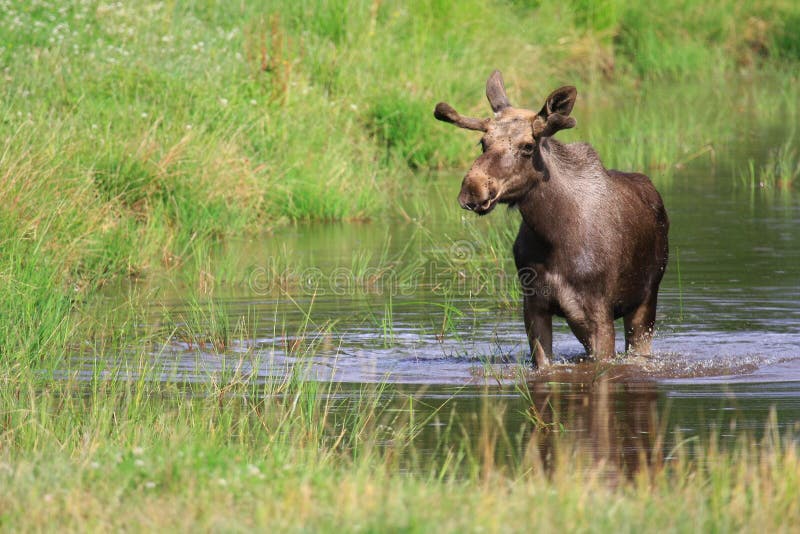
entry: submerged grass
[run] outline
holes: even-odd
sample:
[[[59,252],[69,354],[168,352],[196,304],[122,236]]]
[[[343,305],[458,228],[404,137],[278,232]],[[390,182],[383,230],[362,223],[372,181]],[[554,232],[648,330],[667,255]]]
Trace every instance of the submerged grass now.
[[[790,138],[776,148],[771,149],[765,163],[757,171],[755,160],[749,160],[747,169],[743,174],[740,181],[746,187],[752,189],[768,189],[780,191],[785,194],[793,192],[800,183],[800,158],[794,139]]]

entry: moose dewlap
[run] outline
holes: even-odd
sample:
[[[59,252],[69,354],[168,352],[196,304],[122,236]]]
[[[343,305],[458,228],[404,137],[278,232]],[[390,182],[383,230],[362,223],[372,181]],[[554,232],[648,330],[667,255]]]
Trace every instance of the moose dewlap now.
[[[487,81],[486,94],[495,116],[483,119],[460,116],[448,103],[437,104],[434,117],[462,128],[484,132],[481,141],[482,152],[464,177],[458,200],[462,207],[484,216],[500,203],[517,205],[523,218],[513,249],[515,261],[523,293],[524,320],[533,360],[538,367],[549,364],[552,353],[552,315],[563,317],[591,357],[604,359],[615,355],[614,320],[623,316],[626,351],[650,355],[659,285],[664,274],[668,256],[668,219],[661,197],[646,175],[606,169],[591,145],[584,143],[563,144],[552,137],[560,130],[575,127],[576,121],[570,115],[578,92],[573,86],[562,87],[552,92],[538,112],[513,107],[508,99],[500,72],[495,70]]]

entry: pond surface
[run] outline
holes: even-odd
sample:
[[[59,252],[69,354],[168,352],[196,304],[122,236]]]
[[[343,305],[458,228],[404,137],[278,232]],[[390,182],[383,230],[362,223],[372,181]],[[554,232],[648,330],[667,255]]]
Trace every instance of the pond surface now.
[[[266,377],[296,359],[318,363],[318,378],[352,382],[385,381],[415,384],[465,384],[481,380],[487,363],[522,360],[528,356],[510,249],[520,214],[512,211],[474,220],[454,206],[460,178],[448,176],[435,179],[430,188],[444,208],[418,222],[312,225],[287,228],[260,240],[228,244],[224,254],[236,257],[236,265],[228,268],[241,283],[218,285],[212,297],[231,317],[255,317],[255,338],[234,346],[231,352],[261,350],[262,369]],[[648,363],[660,380],[678,383],[800,382],[800,197],[722,187],[716,182],[685,175],[661,190],[671,218],[669,268],[661,286],[654,361]],[[569,358],[584,351],[562,320],[555,319],[554,351]],[[168,309],[174,317],[187,315],[187,300],[168,296],[153,305],[154,316]],[[196,351],[187,350],[189,374],[195,366]],[[208,354],[208,367],[219,365],[220,354]],[[622,351],[621,321],[617,321],[617,349]],[[473,239],[483,232],[494,234],[482,243]]]
[[[300,225],[282,229],[262,239],[228,243],[218,254],[212,293],[191,305],[180,293],[186,289],[166,284],[152,304],[152,322],[163,322],[165,315],[198,331],[229,319],[228,331],[247,323],[247,333],[232,338],[221,352],[193,337],[172,336],[152,352],[168,380],[199,381],[232,369],[259,380],[269,380],[300,369],[306,378],[342,382],[342,391],[360,391],[359,384],[387,381],[402,399],[412,394],[433,411],[444,404],[456,412],[465,429],[480,424],[475,417],[489,399],[502,401],[508,429],[520,426],[534,404],[549,419],[571,419],[566,429],[587,439],[597,448],[635,450],[653,430],[653,409],[668,433],[689,437],[712,429],[761,432],[774,408],[779,428],[800,430],[800,198],[792,193],[736,187],[736,179],[694,169],[659,186],[671,219],[669,265],[660,293],[654,356],[648,359],[625,359],[608,365],[564,363],[547,372],[527,374],[526,395],[519,394],[520,365],[528,356],[510,250],[520,214],[502,209],[481,220],[457,208],[460,175],[432,176],[425,199],[406,217],[390,222]],[[563,321],[555,320],[554,350],[567,361],[584,351]],[[617,322],[617,350],[625,347]],[[202,312],[211,301],[216,311]]]

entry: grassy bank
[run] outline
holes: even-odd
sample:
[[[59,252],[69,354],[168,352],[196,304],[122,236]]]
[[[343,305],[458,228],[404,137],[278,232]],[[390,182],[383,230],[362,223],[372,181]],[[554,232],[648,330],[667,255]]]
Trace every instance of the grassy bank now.
[[[665,2],[636,8],[611,0],[528,7],[516,3],[456,2],[275,2],[229,6],[212,2],[108,4],[92,2],[5,2],[0,26],[2,172],[5,179],[18,182],[37,210],[70,221],[50,230],[49,240],[86,241],[80,260],[92,266],[85,271],[115,275],[186,257],[193,243],[245,231],[259,231],[286,220],[371,218],[392,210],[416,179],[411,171],[464,165],[474,154],[470,138],[430,119],[434,102],[445,98],[467,113],[487,114],[481,89],[489,70],[503,68],[514,102],[537,108],[545,94],[560,82],[578,84],[583,100],[575,110],[581,127],[564,138],[592,140],[611,166],[661,170],[688,161],[728,140],[733,112],[763,124],[776,114],[795,124],[797,79],[788,73],[800,58],[800,13],[793,2],[773,1],[741,6],[731,2]],[[65,197],[80,203],[82,225],[60,206]],[[3,191],[3,205],[17,204],[18,191]],[[19,236],[22,229],[3,227],[3,236]],[[722,90],[730,84],[746,86],[740,91]]]

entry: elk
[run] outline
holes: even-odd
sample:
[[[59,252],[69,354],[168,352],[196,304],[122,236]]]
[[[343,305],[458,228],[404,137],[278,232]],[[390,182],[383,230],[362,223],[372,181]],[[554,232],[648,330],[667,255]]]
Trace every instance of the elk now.
[[[570,116],[578,92],[573,86],[564,86],[552,92],[538,112],[511,106],[499,71],[495,70],[486,83],[486,94],[495,116],[483,119],[462,116],[446,103],[436,104],[434,118],[462,128],[483,132],[480,142],[482,151],[463,179],[458,200],[462,208],[486,216],[500,203],[517,207],[523,218],[512,250],[523,295],[523,315],[533,363],[540,368],[549,365],[552,357],[552,317],[563,317],[591,358],[605,360],[615,355],[614,319],[624,317],[625,351],[649,356],[655,321],[658,289],[668,260],[668,217],[659,193],[646,175],[606,169],[594,149],[587,143],[562,143],[552,138],[558,131],[576,126],[576,120]]]

